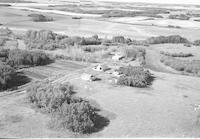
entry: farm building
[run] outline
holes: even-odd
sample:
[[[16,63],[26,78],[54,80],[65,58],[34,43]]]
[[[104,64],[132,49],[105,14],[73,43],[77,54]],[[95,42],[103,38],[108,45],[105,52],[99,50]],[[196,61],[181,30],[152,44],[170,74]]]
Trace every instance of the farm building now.
[[[103,64],[98,64],[100,65],[95,65],[97,66],[93,67],[93,70],[100,71],[105,71],[109,70],[109,67],[107,65]]]
[[[121,54],[116,54],[111,58],[114,60],[120,60],[125,57]]]
[[[93,75],[85,73],[84,72],[81,76],[81,79],[87,81],[95,81],[96,79],[97,78]]]

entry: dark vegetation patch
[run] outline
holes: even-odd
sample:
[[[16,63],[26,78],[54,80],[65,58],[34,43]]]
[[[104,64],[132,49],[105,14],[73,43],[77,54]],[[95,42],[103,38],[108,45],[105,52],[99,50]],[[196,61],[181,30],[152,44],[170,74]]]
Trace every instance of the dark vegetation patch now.
[[[60,129],[60,128],[69,130],[73,132],[82,133],[91,133],[99,131],[109,124],[109,120],[99,115],[98,115],[97,111],[99,111],[99,109],[97,109],[89,103],[89,101],[81,98],[79,97],[75,97],[74,94],[73,86],[69,83],[61,84],[53,84],[49,82],[43,81],[41,82],[36,82],[27,89],[27,91],[28,97],[27,95],[28,100],[38,108],[45,112],[49,113],[51,115],[51,119],[49,122],[49,126],[52,128],[56,128]]]
[[[155,44],[170,43],[188,43],[189,41],[185,38],[184,38],[179,35],[172,35],[168,36],[161,36],[148,38],[146,41],[147,44]]]
[[[189,20],[191,18],[187,15],[183,14],[179,14],[175,15],[169,15],[169,17],[167,18],[172,19],[185,20]]]
[[[54,50],[58,48],[63,49],[69,48],[71,46],[78,46],[97,45],[104,45],[109,46],[122,44],[135,45],[142,45],[147,46],[151,44],[173,43],[190,43],[187,39],[177,35],[164,36],[152,37],[145,40],[138,40],[140,41],[129,39],[131,38],[126,38],[123,36],[115,36],[111,39],[104,39],[100,38],[96,35],[95,35],[91,37],[81,37],[77,36],[71,37],[65,35],[61,35],[51,32],[53,31],[45,30],[35,31],[29,30],[26,34],[24,38],[25,38],[25,43],[28,48],[32,49],[34,48],[48,50]],[[89,48],[85,47],[85,51],[90,51]]]
[[[0,7],[10,7],[12,5],[8,4],[0,4]]]
[[[7,88],[8,83],[11,79],[11,77],[15,72],[15,70],[11,67],[10,66],[5,64],[1,62],[0,63],[0,90]]]
[[[30,14],[27,16],[31,17],[32,21],[37,22],[49,22],[55,20],[51,17],[50,17],[40,14]]]
[[[195,40],[193,43],[193,45],[198,46],[200,46],[200,40]]]
[[[180,26],[168,25],[168,28],[173,28],[180,29],[181,27]]]
[[[34,66],[45,65],[50,63],[54,61],[46,54],[42,52],[36,51],[27,51],[16,49],[11,50],[5,49],[4,49],[0,51],[0,90],[2,90],[16,88],[21,85],[28,83],[30,80],[29,78],[24,75],[24,73],[18,72],[16,71],[20,68]]]
[[[0,57],[3,63],[7,64],[16,69],[24,67],[36,66],[49,64],[49,63],[53,62],[53,60],[50,56],[43,52],[39,51],[29,51],[17,49],[11,49],[13,50],[6,49],[2,49],[0,52]]]
[[[193,61],[185,60],[178,59],[171,57],[167,56],[163,56],[161,59],[161,62],[168,66],[169,66],[174,69],[178,71],[184,71],[182,72],[187,73],[195,75],[200,76],[200,60],[191,60]]]
[[[177,57],[191,57],[194,55],[190,53],[182,53],[184,52],[176,53],[172,53],[161,51],[160,53],[166,56]]]
[[[119,71],[119,72],[124,75],[120,77],[119,76],[118,83],[118,84],[123,85],[134,87],[136,87],[143,88],[148,86],[149,84],[150,86],[153,80],[153,77],[150,72],[146,70],[142,67],[135,67],[128,65],[130,66],[120,68]]]
[[[25,43],[27,47],[31,49],[33,48],[49,50],[54,50],[57,48],[65,49],[66,48],[69,46],[80,45],[97,45],[101,44],[101,42],[98,38],[98,35],[96,38],[96,36],[85,38],[87,37],[70,37],[65,35],[61,35],[53,33],[52,31],[46,30],[35,31],[29,30],[26,34],[25,39]]]
[[[109,11],[108,11],[101,16],[106,18],[115,17],[129,17],[144,16],[149,17],[160,18],[164,18],[160,15],[158,15],[162,13],[159,11],[127,11],[115,10],[111,10]]]

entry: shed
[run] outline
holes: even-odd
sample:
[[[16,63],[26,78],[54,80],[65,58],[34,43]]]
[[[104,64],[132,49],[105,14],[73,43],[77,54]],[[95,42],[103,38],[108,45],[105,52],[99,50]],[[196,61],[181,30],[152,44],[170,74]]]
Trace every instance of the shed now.
[[[96,79],[97,78],[93,75],[85,73],[84,72],[81,76],[81,79],[87,81],[95,81]]]
[[[116,54],[111,58],[114,60],[122,60],[120,59],[124,58],[124,56],[120,54]]]
[[[109,67],[107,65],[103,64],[100,64],[95,66],[94,65],[93,70],[100,71],[105,71],[109,70]]]

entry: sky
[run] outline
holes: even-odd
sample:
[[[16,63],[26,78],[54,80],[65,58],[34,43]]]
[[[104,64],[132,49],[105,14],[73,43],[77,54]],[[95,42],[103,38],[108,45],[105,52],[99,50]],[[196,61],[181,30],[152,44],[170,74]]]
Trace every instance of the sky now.
[[[200,0],[92,0],[95,1],[111,1],[126,2],[142,2],[153,3],[157,3],[166,4],[164,3],[169,4],[192,4],[197,5],[195,4],[200,5]]]

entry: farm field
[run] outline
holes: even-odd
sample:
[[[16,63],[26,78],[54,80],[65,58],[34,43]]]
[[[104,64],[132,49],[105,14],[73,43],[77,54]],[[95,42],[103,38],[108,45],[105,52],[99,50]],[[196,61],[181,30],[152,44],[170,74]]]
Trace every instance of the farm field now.
[[[53,0],[28,0],[24,1],[20,0],[0,0],[0,125],[0,138],[113,138],[118,137],[122,138],[137,137],[200,137],[200,40],[200,22],[194,21],[200,19],[200,6],[196,5],[131,3],[119,3],[95,1],[85,1]]]

